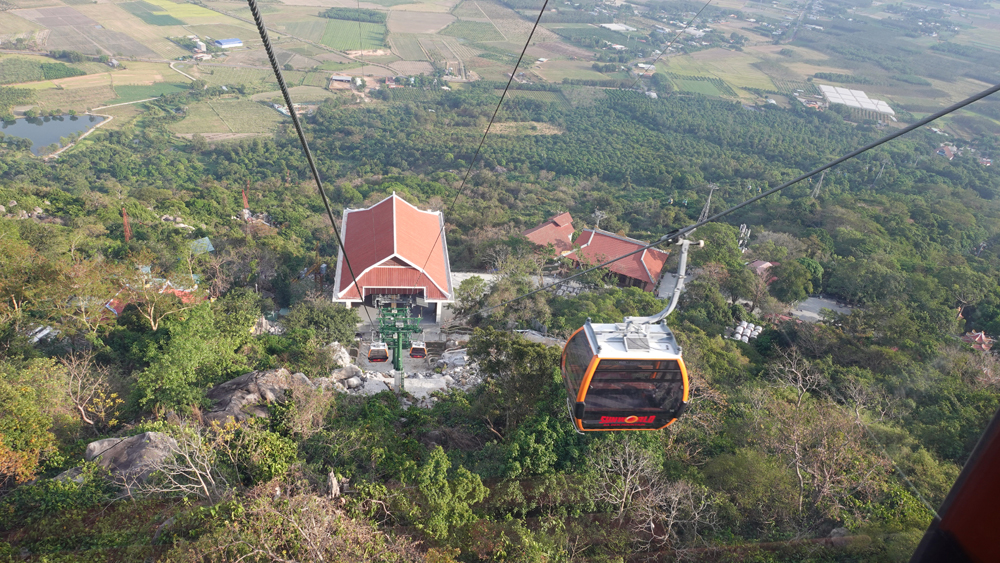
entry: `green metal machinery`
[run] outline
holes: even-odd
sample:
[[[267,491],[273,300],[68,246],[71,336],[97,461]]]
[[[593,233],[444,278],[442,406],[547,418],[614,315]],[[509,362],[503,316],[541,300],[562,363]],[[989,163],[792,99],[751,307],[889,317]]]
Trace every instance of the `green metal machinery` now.
[[[383,295],[375,298],[375,304],[379,311],[379,337],[381,341],[386,343],[392,354],[393,369],[401,372],[404,352],[409,350],[411,343],[410,335],[421,333],[420,318],[409,316],[411,302],[403,296],[393,295]]]

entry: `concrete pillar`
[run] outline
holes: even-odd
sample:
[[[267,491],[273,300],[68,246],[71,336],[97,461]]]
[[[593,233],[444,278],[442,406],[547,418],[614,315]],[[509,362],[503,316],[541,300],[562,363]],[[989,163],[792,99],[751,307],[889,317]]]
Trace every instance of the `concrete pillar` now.
[[[444,304],[440,302],[434,304],[435,308],[435,323],[440,324],[442,315],[443,307],[444,309]]]

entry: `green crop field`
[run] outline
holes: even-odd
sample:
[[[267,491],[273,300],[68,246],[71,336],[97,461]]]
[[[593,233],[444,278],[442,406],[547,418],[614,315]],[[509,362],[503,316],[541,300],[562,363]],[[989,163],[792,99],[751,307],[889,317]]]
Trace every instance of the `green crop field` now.
[[[531,99],[551,103],[556,103],[562,105],[568,105],[567,101],[560,92],[545,91],[513,90],[508,92],[507,97],[513,99]],[[503,90],[494,90],[498,96],[502,94]]]
[[[677,89],[683,92],[691,92],[703,94],[709,96],[721,96],[722,92],[713,84],[707,81],[696,80],[691,78],[685,78],[675,77],[670,79]]]
[[[328,21],[322,38],[320,42],[327,46],[341,51],[358,50],[369,50],[383,48],[387,30],[386,26],[382,24],[367,23],[333,19]]]
[[[266,133],[274,131],[283,118],[279,113],[265,104],[246,100],[222,99],[188,105],[186,116],[183,120],[170,126],[170,130],[178,134],[209,133]]]
[[[289,22],[284,25],[285,31],[291,35],[304,39],[317,42],[321,42],[329,22],[328,18],[311,17],[305,20]],[[311,57],[311,54],[306,55]]]
[[[504,37],[496,28],[492,23],[484,22],[461,21],[461,20],[453,23],[439,32],[442,35],[446,35],[458,37],[474,42],[493,41],[503,41]]]
[[[135,2],[126,2],[117,5],[121,8],[141,19],[147,24],[160,26],[183,25],[186,23],[174,17],[158,6],[140,0]]]
[[[191,23],[199,20],[229,21],[238,21],[213,11],[197,5],[189,3],[178,3],[167,0],[148,0],[148,3],[154,5],[160,9],[158,11],[164,12],[173,17]]]
[[[429,60],[421,48],[417,36],[410,34],[392,34],[390,40],[394,48],[395,53],[404,60],[415,61]]]
[[[159,83],[151,85],[127,85],[115,86],[115,91],[119,97],[115,102],[120,103],[140,100],[157,97],[163,95],[190,90],[187,86],[173,83]]]

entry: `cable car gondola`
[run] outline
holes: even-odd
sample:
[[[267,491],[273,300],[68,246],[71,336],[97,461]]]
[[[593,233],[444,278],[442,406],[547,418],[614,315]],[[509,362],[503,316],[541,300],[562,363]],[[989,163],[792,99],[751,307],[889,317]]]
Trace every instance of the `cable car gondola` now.
[[[368,355],[368,362],[379,363],[388,361],[389,357],[387,344],[383,342],[374,342],[370,344]]]
[[[410,350],[409,354],[411,358],[425,358],[427,354],[426,346],[424,342],[420,341],[412,341]]]
[[[567,403],[576,431],[647,430],[662,429],[674,422],[687,408],[689,396],[689,382],[681,351],[672,332],[663,321],[675,308],[684,284],[687,253],[690,241],[682,240],[678,279],[670,304],[660,312],[650,317],[626,317],[622,323],[593,324],[590,319],[568,339],[561,358],[562,375],[568,394]]]

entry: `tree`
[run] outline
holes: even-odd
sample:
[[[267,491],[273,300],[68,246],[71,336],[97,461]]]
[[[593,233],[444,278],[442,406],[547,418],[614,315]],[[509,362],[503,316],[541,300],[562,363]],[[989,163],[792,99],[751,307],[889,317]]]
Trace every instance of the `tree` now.
[[[471,276],[460,283],[455,293],[455,301],[448,306],[454,311],[456,316],[462,317],[472,314],[482,306],[482,302],[489,289],[487,282],[481,276]]]
[[[158,331],[164,319],[196,307],[202,300],[197,290],[187,289],[195,284],[190,278],[185,280],[180,276],[173,275],[155,266],[154,257],[148,253],[137,258],[133,268],[126,271],[119,280],[121,287],[118,299],[135,306],[141,317],[147,321],[152,331]]]
[[[109,368],[94,363],[94,356],[91,350],[70,353],[59,361],[65,369],[66,378],[65,383],[67,395],[80,416],[81,421],[99,432],[112,428],[118,424],[119,408],[124,401],[109,389]]]
[[[805,266],[794,260],[790,260],[772,268],[768,271],[776,278],[769,287],[773,296],[785,303],[793,303],[804,300],[812,292],[813,288],[811,280],[812,276]]]
[[[56,451],[55,437],[50,430],[53,419],[42,412],[36,393],[31,387],[23,384],[13,385],[2,371],[8,367],[0,363],[0,491],[14,485],[28,481],[36,474],[47,457]]]
[[[357,327],[361,320],[355,309],[349,309],[340,304],[334,303],[324,297],[314,297],[302,301],[295,305],[287,316],[281,322],[288,330],[307,329],[313,330],[318,341],[323,344],[338,342],[348,345],[354,341]]]
[[[501,431],[513,430],[522,421],[537,410],[537,404],[558,373],[560,353],[558,348],[530,342],[518,334],[487,328],[476,329],[468,345],[469,355],[478,363],[485,380],[479,391],[478,404],[479,412],[484,418],[492,431],[502,436]]]
[[[486,498],[488,491],[479,478],[462,466],[452,473],[449,472],[452,464],[441,447],[437,446],[432,450],[426,463],[416,470],[410,481],[420,493],[417,502],[410,510],[410,516],[417,528],[422,530],[436,540],[445,540],[454,529],[474,522],[476,518],[470,507]]]
[[[768,371],[771,376],[779,385],[792,388],[796,394],[796,408],[800,407],[803,399],[806,394],[823,388],[828,382],[827,378],[821,371],[802,356],[798,349],[794,348],[780,350],[780,357],[768,367]]]
[[[168,338],[157,347],[150,350],[147,356],[150,366],[138,374],[136,388],[140,403],[165,409],[187,410],[190,406],[203,403],[205,389],[246,369],[246,358],[235,352],[236,342],[219,334],[215,317],[210,304],[205,303],[189,311],[183,319],[173,319],[165,325]]]

